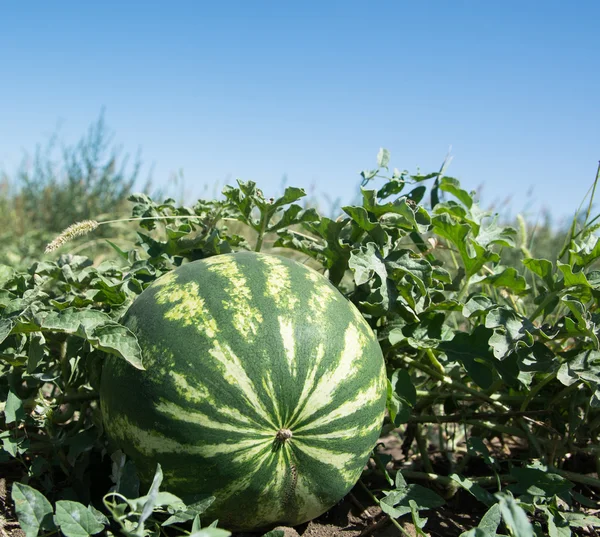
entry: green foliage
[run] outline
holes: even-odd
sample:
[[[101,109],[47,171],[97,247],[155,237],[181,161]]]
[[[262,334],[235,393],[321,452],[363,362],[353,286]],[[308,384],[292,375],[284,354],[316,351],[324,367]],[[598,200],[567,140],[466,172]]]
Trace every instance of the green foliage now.
[[[66,253],[54,260],[35,261],[26,271],[0,266],[0,441],[0,461],[17,461],[26,469],[21,483],[12,488],[16,514],[29,537],[56,527],[68,537],[96,534],[101,526],[130,535],[157,535],[160,527],[177,527],[194,535],[226,535],[220,529],[199,527],[204,504],[189,506],[159,489],[162,477],[159,467],[151,490],[141,498],[134,468],[121,454],[108,461],[96,391],[103,357],[108,352],[143,368],[137,340],[118,322],[134,298],[158,276],[188,261],[242,249],[270,249],[302,260],[321,271],[354,303],[377,334],[385,356],[389,373],[387,433],[399,436],[420,462],[413,466],[397,464],[394,480],[376,454],[377,466],[392,488],[369,494],[392,519],[410,516],[419,535],[427,535],[423,512],[440,507],[459,491],[489,509],[477,526],[462,534],[466,537],[502,535],[572,535],[582,526],[600,527],[600,520],[585,510],[594,504],[600,482],[583,463],[600,453],[600,315],[598,311],[600,242],[594,232],[594,217],[575,218],[564,247],[547,258],[538,255],[523,226],[518,232],[481,208],[457,180],[442,174],[414,175],[396,170],[387,177],[390,154],[382,149],[376,169],[363,172],[362,200],[332,220],[298,203],[305,192],[289,187],[279,199],[266,199],[252,181],[225,188],[222,200],[201,200],[192,207],[178,207],[172,199],[159,204],[144,194],[131,195],[132,219],[138,221],[137,246],[126,250],[111,240],[112,258],[96,264],[86,257]],[[111,463],[114,490],[108,493],[91,486],[93,472],[109,473]],[[428,442],[446,455],[446,472],[435,473],[427,449]],[[496,438],[516,447],[509,460],[496,447]],[[469,475],[470,462],[483,464],[489,475]],[[96,217],[100,207],[77,217]]]
[[[0,262],[25,268],[38,258],[40,250],[52,237],[72,223],[82,220],[128,213],[127,199],[139,175],[141,167],[139,157],[134,162],[114,144],[102,115],[76,144],[59,147],[54,136],[45,147],[38,147],[33,156],[26,155],[17,171],[10,177],[5,174],[0,178],[0,240],[4,246],[0,254]]]

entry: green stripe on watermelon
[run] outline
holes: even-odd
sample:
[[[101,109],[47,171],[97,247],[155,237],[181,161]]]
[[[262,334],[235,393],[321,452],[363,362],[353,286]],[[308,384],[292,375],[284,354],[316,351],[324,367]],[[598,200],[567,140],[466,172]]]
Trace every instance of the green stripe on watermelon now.
[[[139,372],[124,361],[108,357],[102,375],[101,404],[107,433],[114,443],[133,459],[143,480],[150,482],[157,462],[163,467],[166,489],[183,497],[213,495],[217,498],[209,513],[231,530],[249,530],[281,524],[295,525],[316,517],[338,502],[354,485],[379,434],[385,408],[386,386],[384,362],[377,340],[361,315],[323,276],[289,259],[243,251],[187,264],[160,278],[136,299],[122,322],[137,334],[147,370]]]

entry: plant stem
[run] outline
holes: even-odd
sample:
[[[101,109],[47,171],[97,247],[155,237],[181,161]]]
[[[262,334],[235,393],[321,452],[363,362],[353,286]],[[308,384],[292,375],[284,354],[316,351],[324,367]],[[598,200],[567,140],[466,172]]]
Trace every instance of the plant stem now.
[[[482,400],[504,411],[508,411],[511,409],[497,400],[478,391],[460,382],[455,380],[449,376],[419,362],[410,357],[399,354],[395,355],[405,363],[430,375],[443,383],[456,389],[470,394],[477,398]]]
[[[582,385],[581,381],[578,380],[569,386],[566,387],[562,390],[555,396],[551,399],[548,405],[548,408],[551,408],[563,397],[576,389],[579,389]]]
[[[462,299],[466,294],[469,288],[470,284],[470,276],[467,276],[462,287],[459,291],[456,297],[456,302],[461,302]]]
[[[427,443],[425,438],[423,434],[423,429],[421,425],[417,425],[416,430],[415,437],[417,445],[421,458],[422,463],[427,471],[433,473],[433,467],[431,462],[427,450]]]
[[[426,351],[425,351],[431,362],[433,367],[442,374],[445,374],[445,371],[443,367],[431,349],[426,349]]]
[[[267,223],[268,214],[266,210],[262,215],[261,219],[260,226],[258,233],[256,245],[254,251],[256,252],[260,252],[263,243],[265,231]]]
[[[447,476],[442,476],[434,473],[422,472],[410,470],[400,470],[403,477],[410,479],[432,482],[438,483],[443,486],[449,486],[457,483],[453,479]],[[481,486],[491,486],[497,484],[496,476],[484,476],[480,477],[469,477],[469,480]],[[514,482],[515,478],[510,475],[500,475],[499,477],[501,482]]]
[[[85,392],[70,394],[65,394],[59,397],[57,403],[59,404],[71,402],[77,402],[97,400],[99,399],[99,394],[94,391],[90,392]]]
[[[529,404],[546,385],[556,378],[556,372],[549,374],[532,389],[530,391],[528,395],[521,405],[520,409],[523,413],[526,410]]]
[[[457,413],[439,416],[434,414],[430,415],[425,415],[415,416],[408,419],[408,423],[459,423],[466,420],[476,420],[506,417],[515,417],[539,415],[544,415],[550,413],[550,410],[535,410],[531,411],[516,411],[494,412]]]
[[[417,390],[417,397],[420,399],[430,398],[431,399],[438,399],[453,398],[459,400],[472,400],[473,396],[471,394],[450,392],[441,392],[433,393],[428,390]],[[512,395],[497,393],[489,396],[493,399],[502,402],[520,403],[528,396],[522,395]],[[537,401],[547,402],[548,398],[539,398],[538,396]]]
[[[533,323],[533,322],[544,310],[552,301],[558,297],[558,292],[550,292],[540,305],[534,311],[528,318],[529,321]]]
[[[572,472],[559,469],[554,469],[555,473],[567,479],[578,483],[587,485],[595,488],[600,489],[600,479]]]
[[[377,452],[377,446],[373,451],[372,455],[374,460],[377,467],[382,473],[388,482],[390,486],[394,486],[394,481],[389,474],[378,453]],[[382,445],[384,444],[377,444]]]
[[[519,428],[504,425],[481,420],[472,420],[468,419],[470,420],[465,420],[465,424],[484,428],[505,434],[510,436],[514,436],[522,438],[527,438],[527,436],[523,430]]]
[[[201,219],[201,217],[197,215],[166,215],[162,216],[142,217],[121,218],[117,219],[98,222],[98,225],[112,224],[116,223],[137,221],[150,220],[180,219]]]
[[[596,174],[592,189],[588,206],[584,223],[584,230],[588,222],[591,212],[595,195],[596,188],[598,183],[600,179],[600,163],[599,161]]]

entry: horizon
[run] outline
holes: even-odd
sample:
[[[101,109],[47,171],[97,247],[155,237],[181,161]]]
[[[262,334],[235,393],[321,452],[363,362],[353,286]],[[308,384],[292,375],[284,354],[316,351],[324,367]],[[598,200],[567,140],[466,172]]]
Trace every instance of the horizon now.
[[[559,2],[545,2],[543,10],[509,1],[500,6],[434,2],[419,6],[382,2],[376,8],[356,2],[292,5],[234,2],[208,6],[184,1],[168,9],[154,3],[122,6],[112,1],[99,6],[67,2],[61,6],[37,5],[35,11],[16,4],[0,9],[5,28],[0,40],[0,56],[10,83],[1,87],[0,170],[12,176],[24,155],[56,133],[67,145],[75,143],[104,110],[105,121],[117,144],[133,155],[140,149],[144,176],[152,168],[155,185],[164,187],[183,170],[184,198],[198,198],[237,178],[255,181],[265,192],[280,193],[284,176],[290,185],[317,190],[321,199],[341,196],[346,204],[356,194],[361,170],[374,167],[380,146],[391,150],[391,168],[437,172],[450,147],[453,160],[446,173],[459,179],[466,190],[481,190],[482,206],[501,205],[511,214],[523,213],[533,221],[547,209],[558,222],[572,216],[593,182],[600,153],[598,134],[600,74],[596,68],[598,47],[594,39],[600,4],[585,1],[572,8]]]

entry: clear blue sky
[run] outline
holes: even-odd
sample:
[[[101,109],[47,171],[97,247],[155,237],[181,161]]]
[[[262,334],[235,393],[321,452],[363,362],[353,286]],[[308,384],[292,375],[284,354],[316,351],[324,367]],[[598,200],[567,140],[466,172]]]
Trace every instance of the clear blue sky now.
[[[454,159],[448,171],[471,190],[483,184],[484,205],[510,197],[513,214],[527,207],[532,216],[543,205],[560,217],[575,210],[592,181],[600,154],[600,1],[448,1],[397,2],[309,1],[282,2],[270,1],[230,2],[1,2],[0,12],[0,168],[12,173],[24,154],[58,130],[63,142],[74,143],[105,108],[105,121],[126,150],[133,153],[140,147],[146,171],[152,166],[155,184],[165,184],[170,174],[182,168],[188,200],[203,193],[205,187],[239,178],[256,180],[267,194],[280,192],[282,175],[287,174],[288,183],[349,200],[357,190],[359,170],[372,166],[381,145],[392,152],[392,166],[402,169],[436,171],[451,145]],[[533,207],[525,196],[533,188]]]

